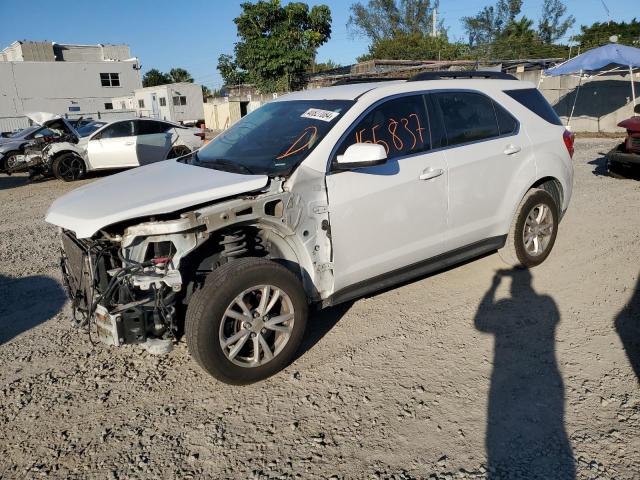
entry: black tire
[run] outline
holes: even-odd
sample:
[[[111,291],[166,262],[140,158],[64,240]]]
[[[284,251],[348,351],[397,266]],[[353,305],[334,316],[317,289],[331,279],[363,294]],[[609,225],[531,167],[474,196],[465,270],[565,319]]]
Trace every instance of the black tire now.
[[[186,155],[187,155],[192,152],[191,151],[188,147],[182,145],[178,145],[171,148],[171,149],[167,155],[167,159],[179,158],[180,157]]]
[[[77,155],[72,153],[64,153],[54,158],[52,165],[52,172],[57,179],[69,182],[82,179],[86,172],[86,167],[83,159]]]
[[[505,245],[499,252],[503,261],[513,267],[529,268],[534,267],[542,263],[549,255],[555,243],[559,221],[559,208],[554,199],[547,191],[540,189],[531,189],[526,194],[518,207],[510,228]],[[549,213],[552,218],[552,229],[548,242],[544,248],[540,253],[534,255],[529,253],[525,245],[525,225],[528,217],[534,209],[538,208],[541,204],[549,208]]]
[[[625,179],[629,177],[629,169],[621,165],[617,162],[613,161],[608,161],[607,164],[608,176],[617,179]]]
[[[14,163],[13,159],[15,156],[20,154],[20,152],[16,151],[12,151],[5,154],[0,164],[0,172],[5,172],[9,174],[10,174],[10,168],[14,166],[15,162]]]
[[[298,349],[303,338],[307,320],[308,310],[307,298],[299,278],[285,267],[275,262],[260,258],[241,258],[225,264],[212,272],[201,289],[194,294],[189,303],[186,314],[185,329],[186,340],[190,353],[200,366],[215,378],[227,384],[242,385],[253,383],[269,377],[287,366]],[[280,351],[264,364],[257,366],[240,366],[230,360],[221,345],[221,334],[223,318],[228,307],[234,306],[234,300],[247,290],[260,285],[270,285],[284,292],[290,300],[293,308],[293,324],[288,339]],[[253,345],[247,340],[245,346],[253,351]],[[257,358],[261,355],[259,348]],[[252,332],[251,339],[256,336]]]

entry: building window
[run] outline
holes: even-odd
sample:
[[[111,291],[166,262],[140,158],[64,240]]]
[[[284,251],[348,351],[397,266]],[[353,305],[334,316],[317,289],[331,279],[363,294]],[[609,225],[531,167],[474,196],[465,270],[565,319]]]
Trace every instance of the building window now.
[[[113,104],[111,103],[105,103],[104,106],[105,110],[112,110],[113,108]]]
[[[173,99],[173,105],[175,106],[186,105],[187,101],[186,100],[186,96],[174,96]]]
[[[138,103],[139,108],[145,108],[145,106],[144,99],[140,99],[139,98]]]
[[[166,107],[166,98],[164,97],[160,97],[159,100],[159,105],[164,107],[165,105]]]
[[[100,79],[102,87],[120,87],[119,73],[100,73]]]

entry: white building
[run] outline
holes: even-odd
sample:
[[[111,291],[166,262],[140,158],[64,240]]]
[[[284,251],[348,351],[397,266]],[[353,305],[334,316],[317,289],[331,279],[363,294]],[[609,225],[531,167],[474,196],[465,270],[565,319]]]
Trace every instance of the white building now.
[[[95,118],[99,115],[107,118],[121,112],[113,112],[113,97],[130,95],[141,86],[139,59],[131,57],[128,45],[72,45],[47,42],[17,41],[0,52],[0,132],[28,126],[28,120],[23,116],[25,112],[42,111],[55,113],[75,118],[82,116]]]
[[[199,84],[182,82],[136,89],[131,96],[113,97],[112,102],[114,109],[128,110],[135,109],[138,116],[143,116],[162,119],[180,123],[193,123],[204,119],[202,88]]]

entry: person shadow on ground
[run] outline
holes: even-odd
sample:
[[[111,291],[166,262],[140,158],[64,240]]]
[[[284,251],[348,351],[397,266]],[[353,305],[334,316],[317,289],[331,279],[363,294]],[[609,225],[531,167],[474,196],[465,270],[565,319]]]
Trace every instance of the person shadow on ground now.
[[[0,274],[0,346],[17,336],[43,323],[52,318],[62,310],[67,297],[61,285],[51,277],[40,275],[18,278],[11,278]]]
[[[615,318],[615,327],[623,345],[625,352],[639,383],[640,383],[640,276],[633,293],[628,303]]]
[[[532,278],[529,270],[498,270],[478,309],[474,322],[477,330],[495,335],[493,367],[489,394],[485,443],[486,449],[488,478],[492,480],[517,478],[536,479],[575,479],[575,464],[570,443],[564,428],[564,389],[555,354],[555,331],[560,319],[558,307],[551,297],[537,294],[531,285]],[[496,291],[503,279],[511,278],[510,298],[495,301]]]

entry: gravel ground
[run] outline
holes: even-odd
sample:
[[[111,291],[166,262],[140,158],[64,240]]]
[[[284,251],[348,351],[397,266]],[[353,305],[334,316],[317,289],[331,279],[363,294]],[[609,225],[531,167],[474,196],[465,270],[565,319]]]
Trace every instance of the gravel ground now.
[[[56,232],[42,220],[51,200],[76,186],[54,181],[29,184],[25,177],[0,177],[0,478],[201,478],[205,477],[276,478],[535,478],[640,479],[640,263],[640,181],[611,179],[604,173],[602,154],[613,146],[612,139],[578,140],[574,197],[549,260],[529,273],[506,271],[497,254],[313,316],[305,345],[296,361],[283,372],[262,383],[246,387],[229,387],[206,376],[189,358],[184,341],[168,356],[154,357],[136,347],[111,348],[91,344],[88,338],[72,329],[58,271]]]

